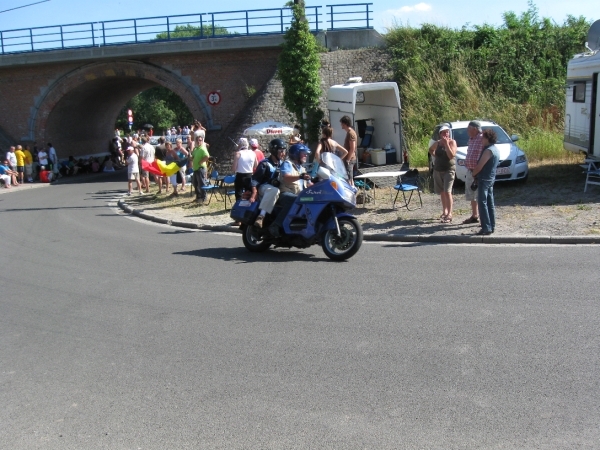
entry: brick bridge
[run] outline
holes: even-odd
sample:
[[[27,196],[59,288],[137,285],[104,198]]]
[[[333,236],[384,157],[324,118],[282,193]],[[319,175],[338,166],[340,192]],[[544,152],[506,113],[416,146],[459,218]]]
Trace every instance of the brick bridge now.
[[[52,142],[57,149],[59,157],[88,155],[106,152],[117,117],[125,103],[137,94],[154,86],[164,86],[180,96],[193,116],[201,121],[210,130],[211,142],[222,140],[222,135],[243,110],[247,103],[246,86],[252,86],[260,91],[274,75],[282,39],[280,35],[151,43],[0,55],[0,147],[3,151],[9,143],[27,144]],[[372,30],[330,32],[319,38],[330,47],[358,48],[376,46],[380,37]],[[222,100],[219,105],[211,106],[207,100],[207,93],[219,90]]]

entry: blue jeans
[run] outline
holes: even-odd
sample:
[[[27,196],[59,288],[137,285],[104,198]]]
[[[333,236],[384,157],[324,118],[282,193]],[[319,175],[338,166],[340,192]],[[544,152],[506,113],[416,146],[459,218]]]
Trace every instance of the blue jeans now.
[[[493,188],[494,180],[480,180],[478,183],[478,199],[477,199],[479,211],[479,215],[481,227],[484,232],[493,232],[495,228],[495,209],[493,193]]]

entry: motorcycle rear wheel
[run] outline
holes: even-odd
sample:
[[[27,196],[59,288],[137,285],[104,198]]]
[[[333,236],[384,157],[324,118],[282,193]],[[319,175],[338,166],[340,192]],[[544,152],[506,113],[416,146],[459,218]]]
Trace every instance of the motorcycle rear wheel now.
[[[270,245],[269,243],[265,242],[263,238],[257,235],[257,228],[252,225],[247,225],[243,227],[242,233],[242,237],[244,245],[250,252],[263,252],[269,249]]]
[[[338,220],[341,236],[337,236],[337,230],[327,230],[323,238],[322,248],[325,254],[331,259],[337,261],[342,261],[348,259],[357,253],[362,244],[363,236],[362,228],[356,219],[345,217]]]

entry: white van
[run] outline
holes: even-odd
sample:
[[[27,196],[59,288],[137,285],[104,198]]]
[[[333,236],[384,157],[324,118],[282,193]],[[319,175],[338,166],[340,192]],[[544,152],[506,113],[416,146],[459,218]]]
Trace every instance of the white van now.
[[[345,115],[349,116],[354,126],[355,131],[360,132],[356,122],[363,120],[369,125],[373,127],[373,134],[369,148],[383,148],[387,147],[395,150],[395,162],[399,164],[404,163],[403,152],[401,108],[398,86],[395,82],[362,83],[360,76],[348,80],[345,84],[331,86],[328,90],[327,94],[329,118],[334,134],[333,138],[342,145],[346,134],[341,127],[340,120]],[[361,145],[361,140],[359,136],[357,146]]]
[[[588,52],[576,55],[569,61],[567,69],[566,104],[565,113],[564,148],[570,151],[586,153],[590,157],[600,158],[600,86],[599,82],[600,64],[600,19],[592,25],[588,34]]]

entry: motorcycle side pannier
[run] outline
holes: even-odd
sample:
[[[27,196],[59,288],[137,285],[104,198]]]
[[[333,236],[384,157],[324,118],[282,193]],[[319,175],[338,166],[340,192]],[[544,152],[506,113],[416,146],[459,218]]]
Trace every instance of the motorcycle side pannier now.
[[[246,223],[252,221],[258,210],[258,207],[260,202],[256,201],[252,203],[246,200],[244,200],[235,203],[231,211],[230,217],[235,221]]]

